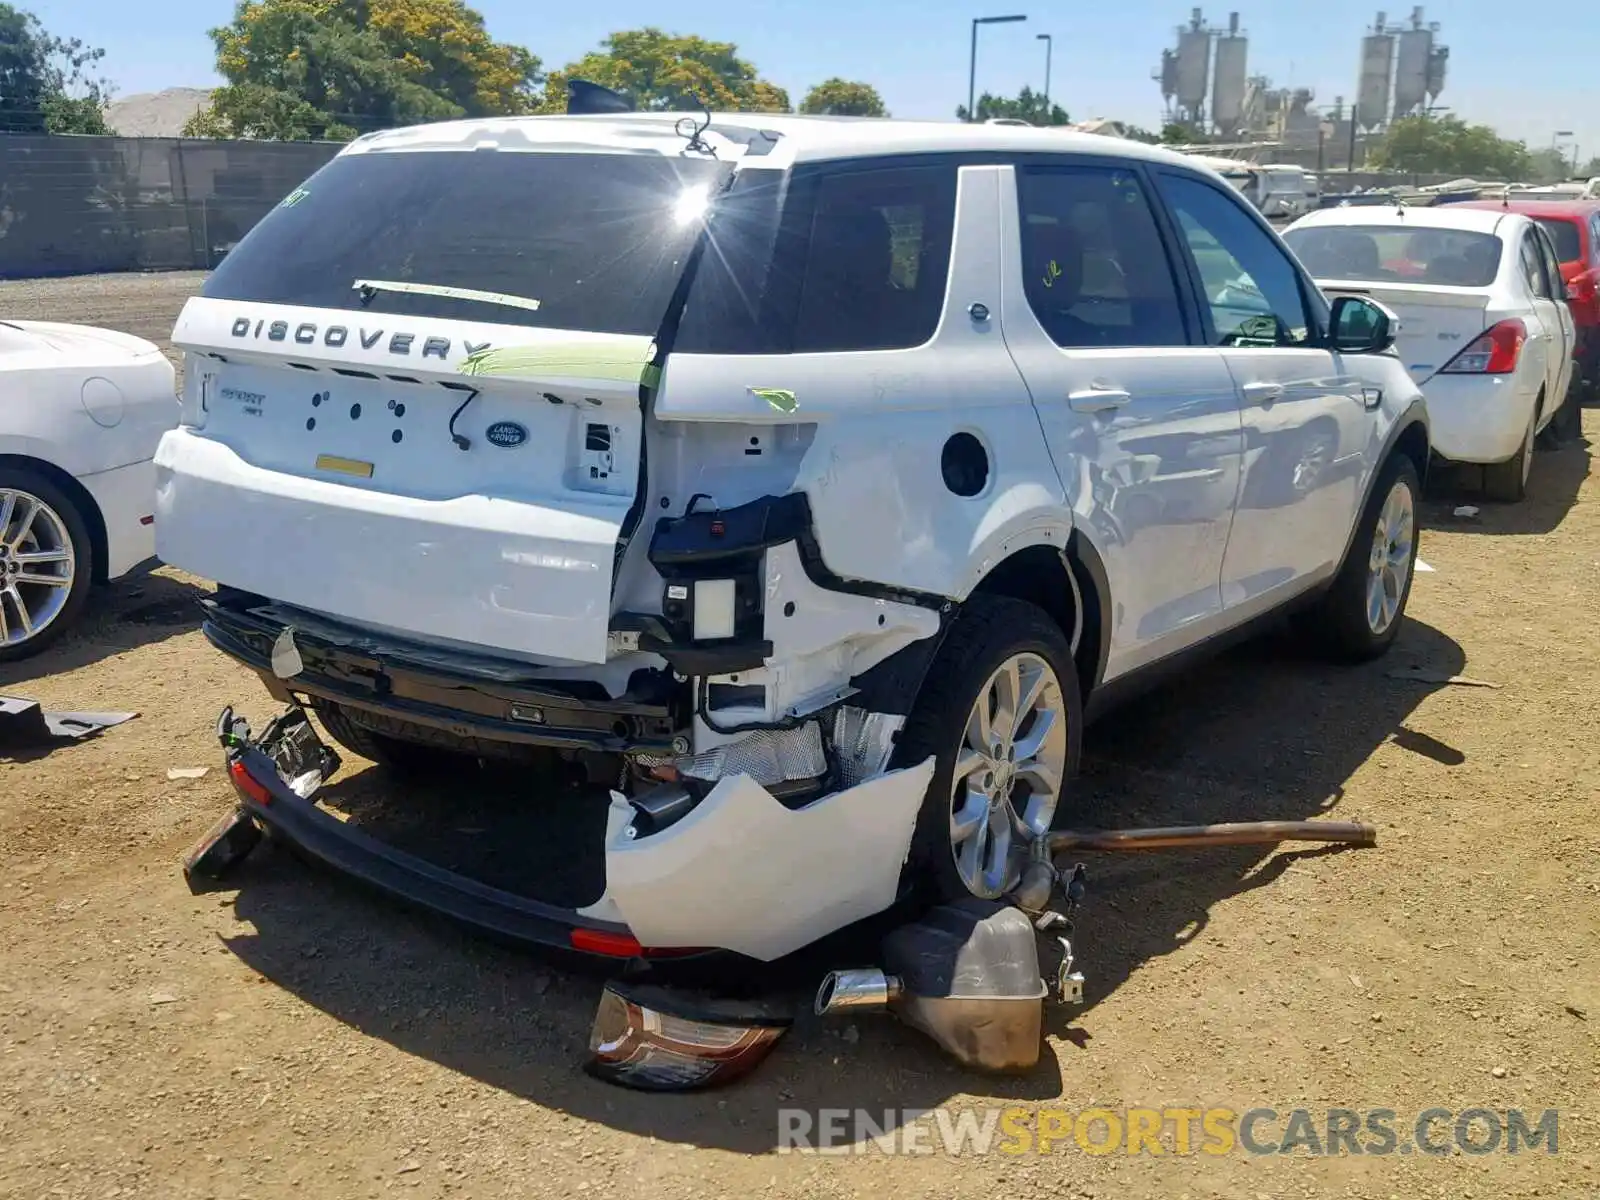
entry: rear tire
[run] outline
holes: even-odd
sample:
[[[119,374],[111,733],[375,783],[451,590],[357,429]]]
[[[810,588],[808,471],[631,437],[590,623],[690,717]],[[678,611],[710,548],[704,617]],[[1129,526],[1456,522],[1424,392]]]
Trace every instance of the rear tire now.
[[[47,477],[25,468],[0,468],[0,555],[0,663],[22,660],[46,650],[75,624],[87,602],[95,565],[89,527],[77,503]],[[23,576],[47,576],[63,580],[62,586],[21,583]],[[39,554],[65,555],[58,561],[41,561]],[[26,623],[37,626],[32,633],[23,632]],[[55,594],[64,590],[64,599]]]
[[[1516,503],[1525,498],[1534,454],[1538,414],[1537,409],[1529,423],[1520,452],[1513,458],[1500,463],[1485,464],[1483,468],[1483,490],[1486,497],[1497,502]]]
[[[1414,575],[1418,546],[1416,512],[1421,490],[1416,466],[1407,456],[1396,453],[1386,463],[1362,513],[1351,548],[1334,583],[1318,604],[1297,617],[1296,624],[1328,657],[1347,662],[1368,661],[1388,652],[1402,625]]]
[[[913,887],[936,902],[975,896],[995,899],[1016,885],[1032,841],[1049,833],[1068,782],[1076,772],[1081,751],[1082,699],[1069,641],[1057,623],[1039,607],[1016,599],[978,594],[965,603],[931,667],[897,747],[896,763],[909,768],[933,756],[935,769],[914,831],[909,865]],[[1001,719],[999,704],[984,722],[991,737],[974,739],[974,715],[981,702],[986,715],[994,698],[1012,687],[1019,695],[1020,720]],[[984,741],[992,752],[979,756],[968,743]],[[958,758],[966,770],[956,795]]]

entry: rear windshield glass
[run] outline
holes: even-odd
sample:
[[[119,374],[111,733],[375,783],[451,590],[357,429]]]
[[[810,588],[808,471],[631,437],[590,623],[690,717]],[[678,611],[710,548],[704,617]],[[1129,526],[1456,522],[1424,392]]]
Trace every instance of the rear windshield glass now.
[[[712,161],[640,155],[430,151],[360,153],[335,158],[268,214],[229,254],[204,285],[207,297],[623,334],[656,334],[699,228],[697,198],[718,188],[730,166]],[[514,298],[521,303],[499,303],[382,287],[385,283],[468,290]],[[360,291],[358,280],[381,285]]]
[[[1549,217],[1536,217],[1532,219],[1548,233],[1553,243],[1557,258],[1562,263],[1580,261],[1582,257],[1580,230],[1576,222],[1570,219]]]
[[[1374,226],[1320,226],[1288,230],[1283,238],[1314,278],[1374,282],[1404,282],[1466,287],[1484,287],[1492,283],[1498,271],[1503,243],[1496,235],[1460,230]]]

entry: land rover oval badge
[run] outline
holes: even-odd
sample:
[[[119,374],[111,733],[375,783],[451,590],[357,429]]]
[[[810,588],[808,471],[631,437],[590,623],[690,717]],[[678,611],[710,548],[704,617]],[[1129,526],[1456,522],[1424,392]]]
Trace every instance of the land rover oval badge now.
[[[502,421],[491,424],[486,431],[486,438],[493,445],[503,448],[513,448],[521,445],[528,439],[528,430],[521,424],[509,421]]]

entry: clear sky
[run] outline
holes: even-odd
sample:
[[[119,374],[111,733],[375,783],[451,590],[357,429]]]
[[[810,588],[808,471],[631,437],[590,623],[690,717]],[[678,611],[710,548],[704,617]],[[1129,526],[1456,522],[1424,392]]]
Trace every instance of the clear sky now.
[[[1053,96],[1076,119],[1108,115],[1154,128],[1160,119],[1160,94],[1150,75],[1192,6],[1187,0],[1124,0],[1090,5],[1024,0],[792,0],[787,4],[705,0],[672,6],[637,0],[568,5],[510,0],[477,0],[493,37],[526,45],[549,66],[560,66],[592,48],[610,31],[649,25],[734,42],[763,75],[786,88],[797,103],[807,88],[833,74],[874,83],[895,116],[945,119],[966,99],[970,18],[1026,12],[1027,23],[986,28],[980,35],[977,89],[1006,93],[1044,83],[1044,46],[1036,34],[1054,35]],[[1584,160],[1600,152],[1600,9],[1592,0],[1546,0],[1525,10],[1490,0],[1438,0],[1426,6],[1426,19],[1442,24],[1440,40],[1451,48],[1447,86],[1439,102],[1467,120],[1486,123],[1535,147],[1548,146],[1555,130],[1573,130]],[[175,86],[207,86],[217,82],[207,30],[231,17],[232,0],[21,0],[57,35],[79,36],[108,50],[103,69],[123,95]],[[1320,105],[1354,91],[1360,37],[1375,17],[1377,4],[1266,4],[1235,0],[1250,41],[1249,67],[1283,85],[1312,87]],[[1210,24],[1226,24],[1228,7],[1220,3],[1204,11]],[[1411,6],[1390,0],[1389,22],[1408,20]]]

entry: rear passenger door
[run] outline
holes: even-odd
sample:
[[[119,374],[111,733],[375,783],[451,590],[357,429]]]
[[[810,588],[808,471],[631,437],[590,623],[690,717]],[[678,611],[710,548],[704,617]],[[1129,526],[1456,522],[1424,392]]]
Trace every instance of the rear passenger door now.
[[[1382,399],[1326,347],[1326,305],[1283,246],[1269,232],[1260,219],[1223,186],[1192,174],[1161,170],[1158,187],[1179,230],[1187,264],[1201,294],[1205,339],[1220,350],[1243,397],[1243,483],[1221,577],[1223,603],[1244,620],[1338,568],[1358,509],[1368,460],[1377,453],[1374,411]]]
[[[1560,351],[1559,327],[1550,297],[1549,284],[1538,247],[1534,225],[1530,221],[1513,242],[1516,255],[1514,281],[1522,289],[1524,301],[1528,306],[1527,335],[1520,360],[1526,367],[1518,366],[1519,383],[1533,393],[1543,390],[1547,396],[1554,371],[1553,361]]]
[[[1552,306],[1551,319],[1553,340],[1549,370],[1546,411],[1551,414],[1564,403],[1572,372],[1575,343],[1575,330],[1559,263],[1551,236],[1543,227],[1535,226],[1535,233]]]
[[[1217,629],[1221,621],[1220,576],[1239,479],[1241,441],[1237,391],[1220,353],[1199,343],[1198,325],[1160,229],[1146,177],[1126,163],[1065,158],[1015,167],[1001,207],[1009,221],[1002,307],[1005,340],[1027,383],[1080,536],[1087,538],[1104,563],[1112,606],[1106,680],[1166,656]]]

